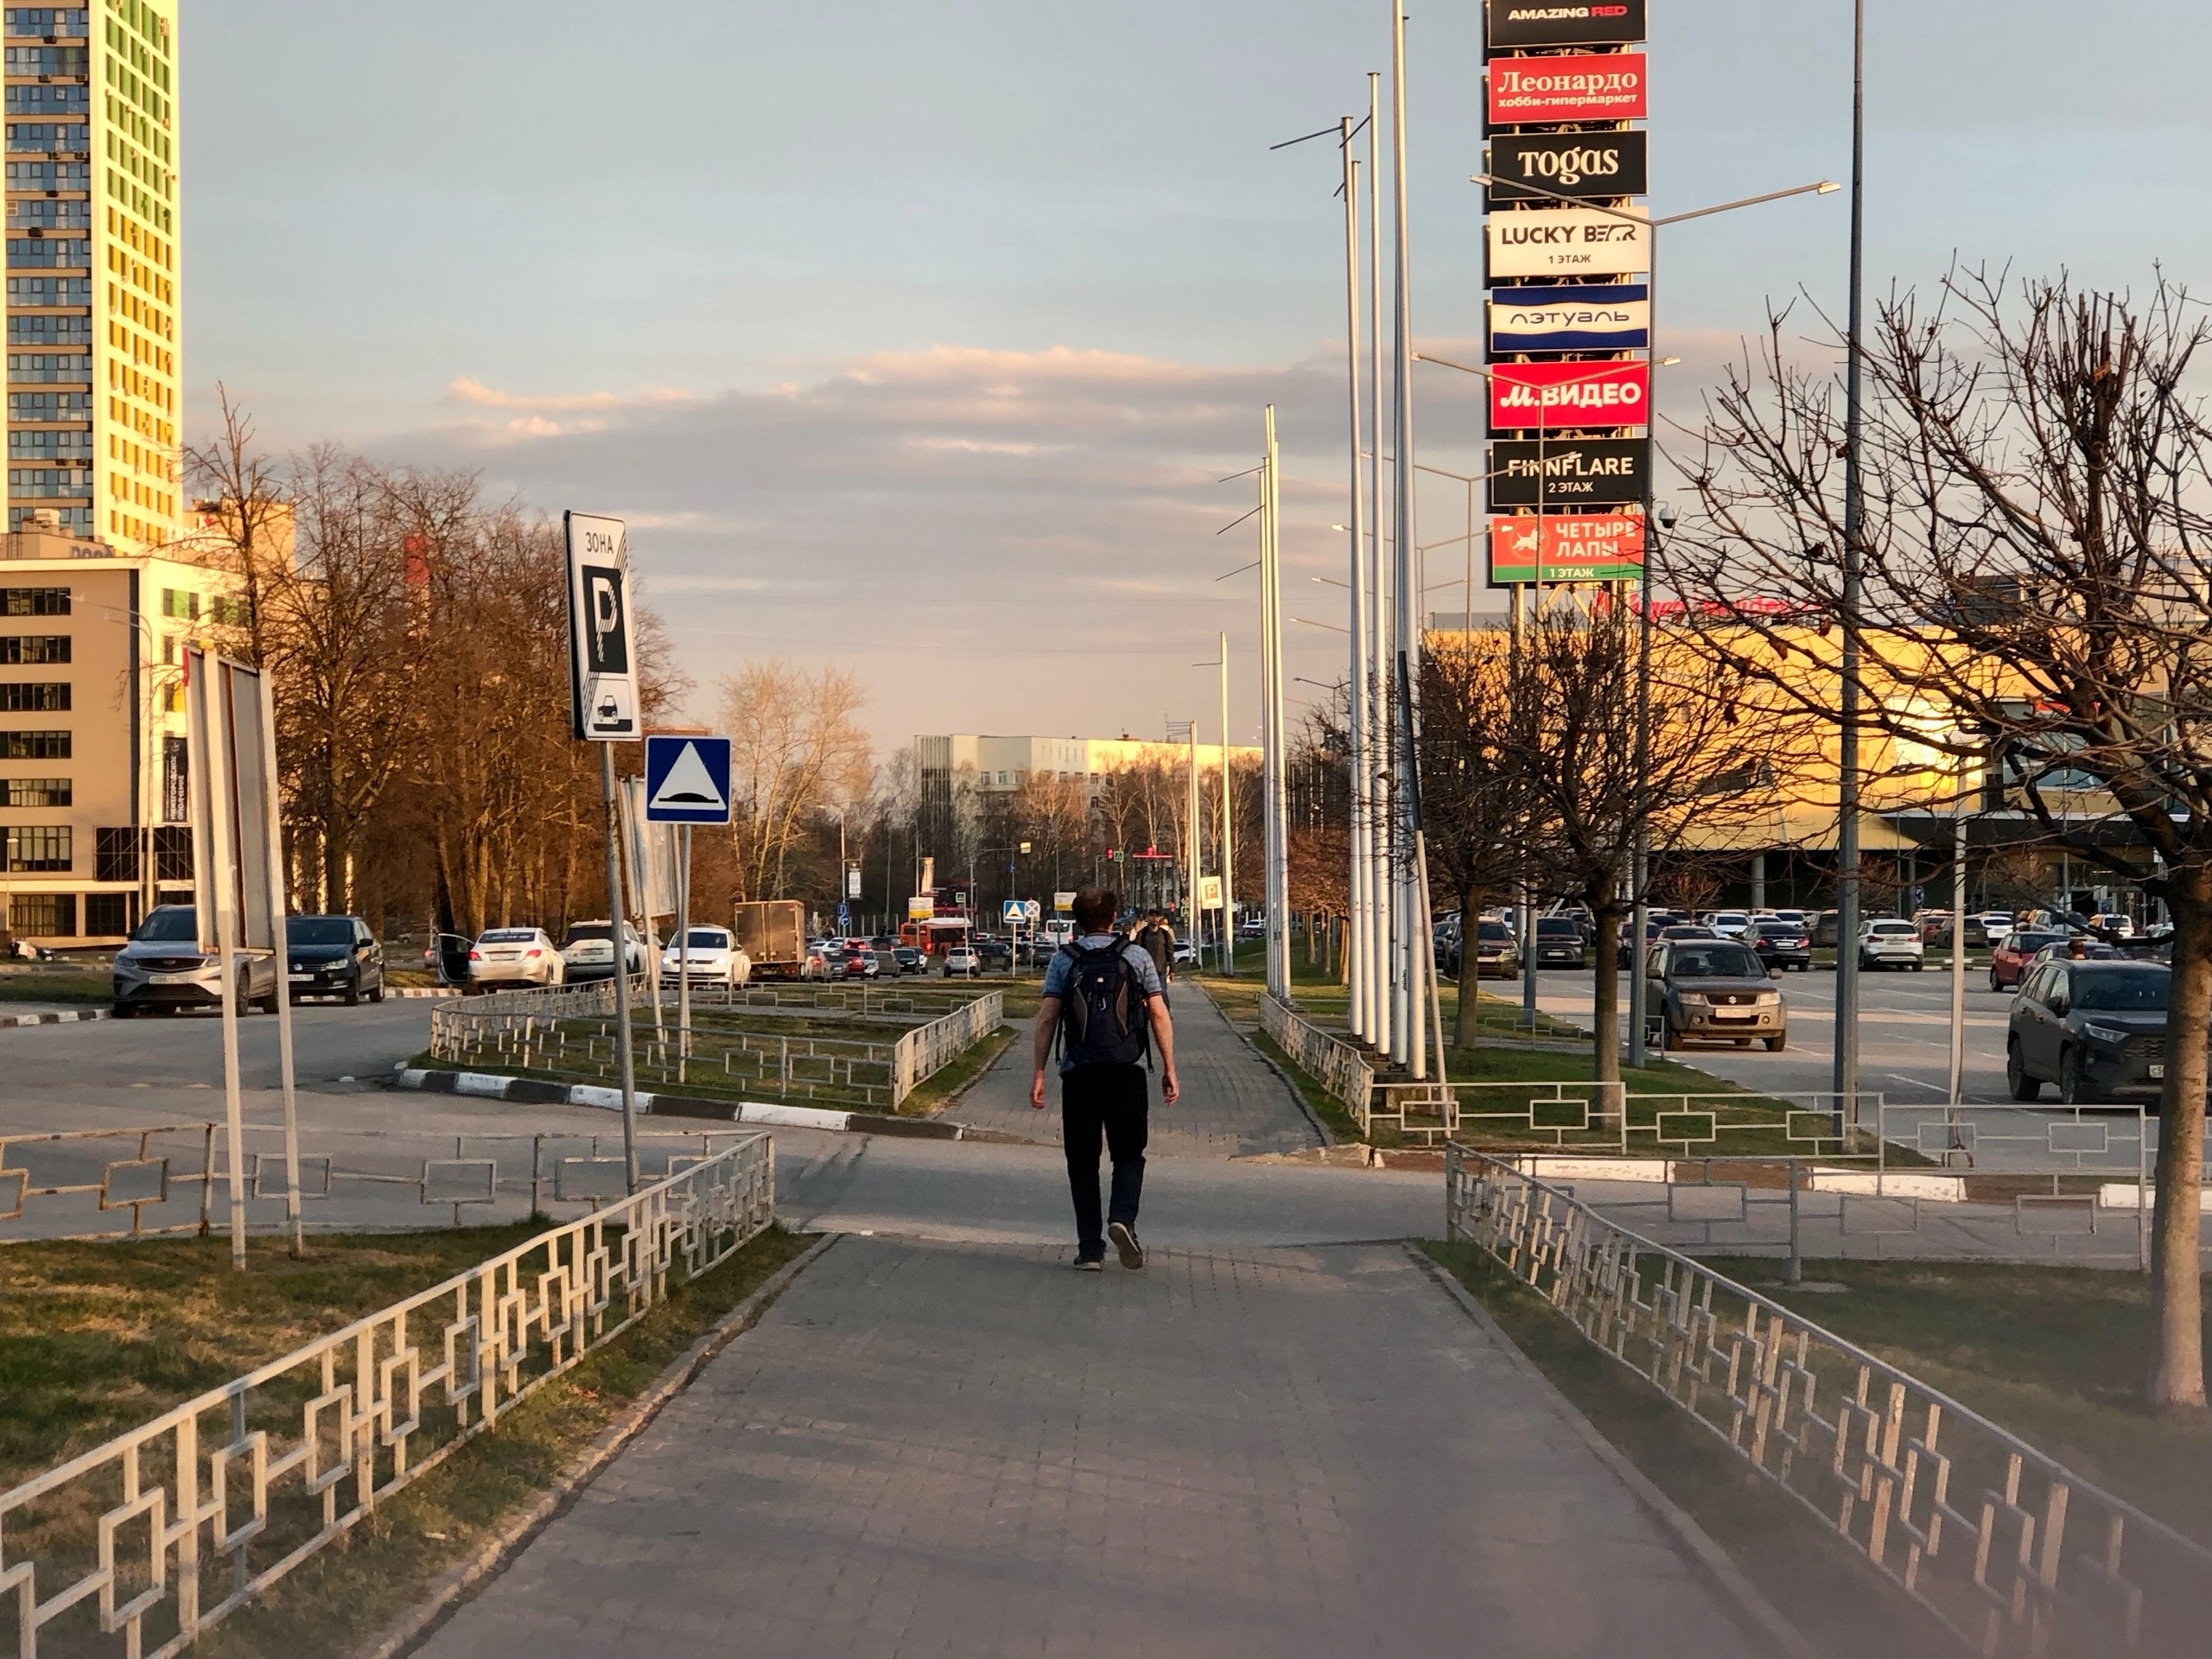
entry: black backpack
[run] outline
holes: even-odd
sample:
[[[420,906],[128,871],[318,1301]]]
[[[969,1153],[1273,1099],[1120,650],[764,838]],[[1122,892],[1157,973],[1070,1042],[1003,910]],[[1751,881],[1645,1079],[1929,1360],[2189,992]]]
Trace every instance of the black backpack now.
[[[1148,1056],[1149,1023],[1147,993],[1136,968],[1126,959],[1127,943],[1118,938],[1103,948],[1082,949],[1071,943],[1062,949],[1071,959],[1071,968],[1061,995],[1060,1027],[1065,1057],[1075,1066],[1136,1064]]]

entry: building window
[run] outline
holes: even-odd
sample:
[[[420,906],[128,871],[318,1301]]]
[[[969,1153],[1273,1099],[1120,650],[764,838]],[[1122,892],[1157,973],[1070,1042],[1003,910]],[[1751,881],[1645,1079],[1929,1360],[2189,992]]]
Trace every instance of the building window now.
[[[9,525],[10,531],[43,529],[48,533],[74,534],[90,537],[93,527],[93,510],[90,505],[63,505],[41,507],[10,507]],[[73,553],[72,556],[94,556],[90,553]],[[34,515],[48,516],[35,520]]]
[[[72,734],[66,731],[0,731],[0,760],[67,760],[72,757]]]
[[[72,637],[66,635],[0,635],[0,665],[53,664],[68,664],[71,660]]]
[[[91,262],[91,245],[88,238],[7,238],[7,264],[11,268],[89,268]]]
[[[18,428],[9,434],[9,456],[14,461],[73,461],[88,465],[92,458],[92,435],[88,429],[60,429]]]
[[[10,392],[7,400],[10,422],[89,421],[92,416],[92,395],[88,392],[38,391]],[[22,279],[10,279],[11,289],[15,282]]]
[[[137,882],[140,878],[143,831],[129,827],[99,827],[95,830],[94,880],[101,882]]]
[[[158,826],[155,831],[156,875],[158,882],[191,882],[194,878],[191,833],[188,826]]]
[[[162,614],[165,617],[181,620],[198,620],[200,614],[200,595],[195,591],[165,588],[162,590]]]
[[[8,338],[10,346],[70,346],[89,347],[92,342],[90,314],[36,312],[25,315],[10,314],[8,322]],[[42,203],[21,204],[35,207]],[[10,203],[11,211],[18,203]]]
[[[73,804],[72,781],[66,778],[11,778],[5,781],[6,804],[10,808],[67,808]]]
[[[5,144],[8,151],[21,153],[89,153],[89,124],[21,123],[9,122],[5,129]]]
[[[23,938],[76,937],[76,896],[73,894],[10,894],[9,907],[10,931]]]
[[[84,934],[90,938],[123,938],[130,931],[130,895],[124,893],[88,893],[84,896]]]
[[[0,683],[0,712],[58,712],[69,710],[71,707],[71,684],[64,683]]]
[[[168,823],[184,823],[188,817],[188,741],[180,736],[164,736],[162,752],[162,819]]]
[[[10,7],[4,11],[5,32],[10,37],[42,38],[48,35],[68,38],[89,36],[89,8],[54,7]]]
[[[66,616],[70,614],[70,590],[66,588],[0,588],[0,616]]]
[[[89,382],[92,377],[91,356],[73,353],[9,353],[8,357],[8,378],[10,385]]]
[[[71,826],[12,826],[5,829],[6,865],[9,873],[67,873],[73,867]]]

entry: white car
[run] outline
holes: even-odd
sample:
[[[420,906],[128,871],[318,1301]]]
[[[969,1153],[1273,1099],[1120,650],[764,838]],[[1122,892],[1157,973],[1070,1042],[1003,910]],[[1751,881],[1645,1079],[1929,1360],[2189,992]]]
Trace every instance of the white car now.
[[[1916,970],[1923,969],[1924,947],[1917,924],[1904,918],[1883,918],[1868,921],[1862,927],[1858,947],[1859,964],[1863,970],[1889,965]]]
[[[1719,937],[1740,940],[1750,931],[1751,918],[1746,912],[1730,911],[1715,912],[1710,917],[1707,925]]]
[[[687,976],[692,985],[743,987],[750,982],[752,962],[729,930],[715,926],[693,926],[688,932],[688,957],[681,943],[671,943],[663,952],[659,971],[664,982],[676,982]]]
[[[947,950],[944,955],[942,971],[944,976],[980,976],[982,970],[980,956],[971,946],[957,945]]]
[[[476,940],[468,952],[468,983],[474,988],[493,990],[502,985],[546,987],[564,983],[567,967],[560,951],[545,931],[532,926],[489,930]]]
[[[1792,908],[1783,908],[1766,912],[1773,918],[1799,928],[1807,927],[1807,914],[1802,909]]]
[[[604,918],[571,924],[561,947],[568,979],[572,982],[611,978],[615,971],[612,925]],[[645,951],[643,941],[626,918],[621,926],[627,973],[633,976],[645,972]]]
[[[1977,919],[1987,944],[1993,947],[2001,944],[2017,929],[2013,913],[2008,911],[1991,911],[1981,914]]]
[[[1201,963],[1200,949],[1195,943],[1186,940],[1177,940],[1171,950],[1171,964],[1177,967],[1188,966],[1196,968]]]

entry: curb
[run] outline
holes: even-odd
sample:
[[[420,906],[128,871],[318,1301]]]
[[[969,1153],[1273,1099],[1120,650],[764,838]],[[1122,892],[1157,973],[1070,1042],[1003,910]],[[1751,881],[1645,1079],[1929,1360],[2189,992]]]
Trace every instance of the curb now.
[[[16,1014],[0,1014],[0,1027],[17,1027],[109,1020],[111,1016],[108,1009],[88,1009],[77,1011]]]
[[[841,1235],[830,1234],[784,1266],[670,1363],[652,1386],[601,1433],[581,1463],[569,1469],[527,1510],[510,1520],[460,1564],[435,1580],[421,1602],[356,1653],[353,1659],[400,1659],[442,1625],[477,1587],[500,1572],[550,1524],[569,1510],[585,1488],[649,1426],[666,1403],[686,1388],[729,1343],[752,1327],[789,1284],[836,1243]]]
[[[1640,1503],[1672,1533],[1696,1567],[1705,1573],[1738,1616],[1750,1635],[1764,1638],[1767,1651],[1781,1659],[1821,1659],[1820,1654],[1760,1591],[1697,1522],[1645,1476],[1611,1441],[1608,1440],[1522,1351],[1476,1298],[1453,1275],[1418,1245],[1408,1240],[1402,1246],[1408,1255],[1437,1283],[1471,1320],[1496,1339],[1508,1363],[1528,1376],[1541,1391],[1550,1407]]]
[[[709,1099],[637,1090],[633,1096],[639,1114],[796,1128],[950,1141],[965,1138],[966,1127],[957,1122],[779,1103]],[[397,1089],[535,1104],[563,1104],[618,1111],[622,1108],[620,1090],[599,1085],[568,1084],[501,1074],[454,1071],[404,1066],[395,1069],[391,1085]]]

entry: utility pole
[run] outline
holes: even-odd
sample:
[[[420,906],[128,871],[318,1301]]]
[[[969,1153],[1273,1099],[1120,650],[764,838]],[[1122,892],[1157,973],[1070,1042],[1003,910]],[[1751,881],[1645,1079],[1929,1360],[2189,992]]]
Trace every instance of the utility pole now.
[[[1264,751],[1264,826],[1266,982],[1268,991],[1286,1004],[1290,998],[1287,938],[1287,803],[1281,690],[1282,679],[1279,565],[1279,456],[1273,404],[1265,409],[1265,467],[1262,474],[1262,710]]]
[[[1424,1079],[1426,1043],[1420,1039],[1421,961],[1429,944],[1420,936],[1418,895],[1409,865],[1410,827],[1407,818],[1414,768],[1413,686],[1419,665],[1421,586],[1415,558],[1413,440],[1405,18],[1399,0],[1392,0],[1395,281],[1394,446],[1395,468],[1395,532],[1396,732],[1390,750],[1393,807],[1389,856],[1394,888],[1393,910],[1395,930],[1390,1034],[1390,1058],[1410,1067],[1414,1080]]]
[[[1234,848],[1232,773],[1229,720],[1229,661],[1225,631],[1218,633],[1219,687],[1222,741],[1221,762],[1221,826],[1220,830],[1222,921],[1224,942],[1221,965],[1224,976],[1235,976],[1235,914],[1233,895]]]
[[[1387,624],[1383,602],[1382,458],[1382,359],[1380,73],[1368,73],[1368,356],[1367,397],[1369,544],[1363,551],[1362,580],[1366,602],[1364,772],[1362,779],[1366,815],[1356,826],[1358,852],[1364,863],[1368,912],[1363,921],[1367,974],[1364,992],[1365,1042],[1379,1052],[1389,1047],[1386,997],[1389,905],[1381,817],[1384,798],[1377,775],[1384,764],[1382,736],[1387,728],[1381,689]]]
[[[1347,379],[1350,468],[1348,533],[1349,649],[1348,769],[1351,785],[1348,804],[1348,921],[1345,931],[1349,1030],[1355,1039],[1370,1037],[1365,999],[1370,969],[1365,929],[1372,899],[1368,889],[1370,870],[1365,849],[1371,793],[1366,733],[1368,720],[1367,613],[1364,574],[1365,534],[1361,471],[1362,451],[1357,194],[1359,165],[1351,150],[1354,124],[1346,117],[1340,123],[1344,220],[1347,318]]]
[[[1864,0],[1854,0],[1850,253],[1848,283],[1846,465],[1841,588],[1842,631],[1840,699],[1837,917],[1833,1079],[1839,1119],[1847,1132],[1858,1126],[1859,972],[1857,950],[1860,900],[1859,741],[1857,728],[1861,660],[1855,634],[1859,607],[1864,501],[1862,460],[1863,396]]]

